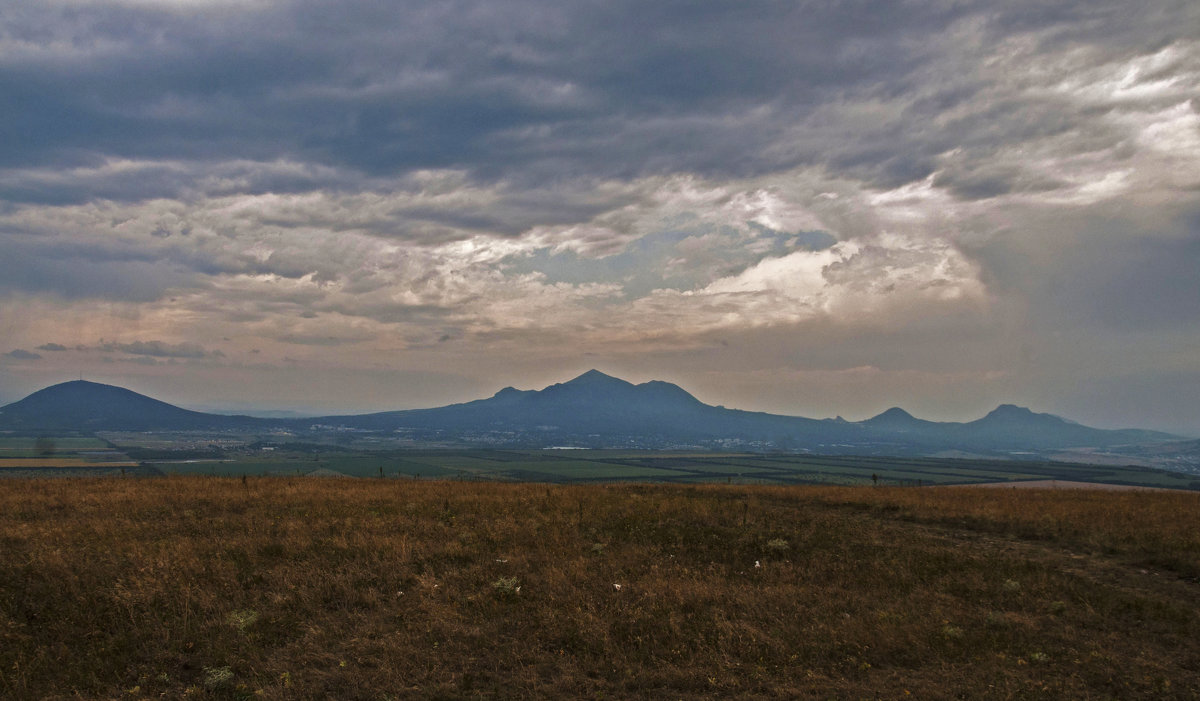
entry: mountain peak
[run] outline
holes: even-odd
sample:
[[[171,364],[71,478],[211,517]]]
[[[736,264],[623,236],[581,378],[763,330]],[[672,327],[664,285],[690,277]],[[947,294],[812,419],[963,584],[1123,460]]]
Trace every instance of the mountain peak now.
[[[77,380],[71,380],[59,383],[44,388],[39,392],[57,392],[84,389],[97,389],[104,388],[112,390],[119,390],[130,391],[120,387],[79,379]]]
[[[526,392],[511,386],[507,386],[495,393],[494,398],[503,398],[514,397],[526,394]]]
[[[25,400],[42,400],[66,398],[77,402],[80,398],[92,399],[103,399],[115,397],[144,397],[131,390],[117,386],[93,382],[80,379],[67,381],[46,387],[28,396]]]
[[[1038,427],[1049,429],[1067,426],[1078,426],[1078,424],[1053,414],[1035,412],[1028,408],[1009,404],[1001,404],[981,419],[976,420],[973,424],[982,425],[986,424],[1015,426]]]
[[[121,387],[82,380],[72,380],[42,389],[21,400],[0,408],[0,418],[5,424],[15,428],[68,428],[74,430],[141,430],[145,426],[172,428],[193,428],[225,425],[245,417],[229,417],[205,414],[180,408]]]
[[[606,374],[596,369],[590,369],[582,374],[564,383],[568,385],[581,384],[586,384],[615,381],[624,383],[625,381],[615,377]]]
[[[1040,416],[1028,408],[1010,404],[1001,404],[984,417],[986,419],[1024,419]]]
[[[872,420],[878,419],[895,420],[912,420],[916,418],[905,410],[899,407],[893,407],[872,418]]]
[[[632,383],[616,377],[611,376],[597,370],[592,369],[568,381],[547,387],[543,391],[581,390],[590,392],[628,389],[633,387]]]
[[[923,425],[927,422],[918,419],[902,408],[897,407],[893,407],[873,417],[862,422],[864,425],[880,428],[907,428],[919,425]]]

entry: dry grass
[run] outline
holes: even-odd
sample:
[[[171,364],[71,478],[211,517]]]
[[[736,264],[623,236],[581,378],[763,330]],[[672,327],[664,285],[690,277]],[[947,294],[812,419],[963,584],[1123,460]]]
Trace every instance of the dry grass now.
[[[166,479],[20,481],[0,484],[0,696],[15,698],[195,698],[746,697],[1196,698],[1200,693],[1200,589],[1195,582],[1200,494],[1008,492],[1001,490],[599,486],[347,480],[170,478]]]
[[[1000,488],[980,496],[971,489],[860,490],[830,490],[825,493],[828,501],[890,512],[892,516],[949,526],[961,526],[1017,538],[1055,542],[1088,552],[1117,558],[1129,563],[1164,568],[1194,580],[1200,579],[1200,493],[1181,491],[1110,491],[1103,488],[1053,491]]]

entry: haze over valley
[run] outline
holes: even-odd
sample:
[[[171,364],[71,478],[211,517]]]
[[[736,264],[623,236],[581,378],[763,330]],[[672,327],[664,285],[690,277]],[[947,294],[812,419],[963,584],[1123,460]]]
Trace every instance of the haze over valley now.
[[[18,435],[136,432],[155,443],[154,433],[195,433],[193,441],[203,444],[207,435],[220,444],[222,434],[258,436],[272,444],[318,440],[338,435],[372,441],[375,448],[428,448],[705,450],[830,455],[945,457],[1018,460],[1049,459],[1151,466],[1200,473],[1200,442],[1142,429],[1106,430],[1087,427],[1062,418],[1011,405],[1001,405],[980,419],[963,422],[933,422],[919,419],[897,406],[861,422],[773,415],[704,404],[678,386],[658,380],[636,385],[593,369],[577,377],[539,390],[502,389],[489,398],[436,408],[301,418],[225,415],[190,411],[118,387],[77,380],[46,388],[0,409],[0,431]]]

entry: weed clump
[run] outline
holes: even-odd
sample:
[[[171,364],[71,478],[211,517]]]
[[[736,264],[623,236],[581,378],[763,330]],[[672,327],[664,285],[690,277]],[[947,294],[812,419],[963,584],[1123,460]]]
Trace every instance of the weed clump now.
[[[234,678],[234,674],[232,670],[229,666],[223,666],[219,667],[203,667],[204,674],[203,681],[204,687],[211,690],[222,688],[230,684]]]
[[[257,621],[259,616],[257,612],[252,610],[235,610],[229,614],[226,620],[231,625],[243,632]]]
[[[492,587],[497,596],[504,598],[512,598],[518,596],[521,591],[521,587],[519,579],[515,577],[502,577],[492,582]]]

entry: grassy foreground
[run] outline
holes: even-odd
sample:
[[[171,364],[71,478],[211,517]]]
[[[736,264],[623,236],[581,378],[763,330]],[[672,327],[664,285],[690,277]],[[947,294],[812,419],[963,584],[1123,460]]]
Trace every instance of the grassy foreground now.
[[[264,478],[236,479],[177,477],[141,480],[41,480],[0,482],[0,698],[330,698],[353,699],[497,697],[684,698],[708,697],[821,698],[1197,698],[1200,684],[1200,494],[1007,490],[636,485],[562,485]]]

